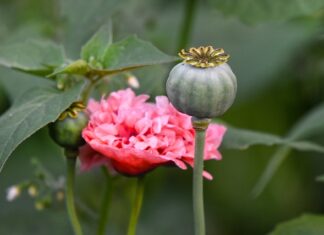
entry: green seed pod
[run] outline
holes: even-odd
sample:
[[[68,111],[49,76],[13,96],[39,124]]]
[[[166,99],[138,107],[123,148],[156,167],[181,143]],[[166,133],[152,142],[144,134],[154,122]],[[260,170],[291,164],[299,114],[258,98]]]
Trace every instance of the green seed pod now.
[[[184,61],[176,65],[171,71],[168,78],[166,86],[166,90],[170,101],[179,111],[198,118],[212,118],[220,116],[228,110],[232,104],[235,98],[237,89],[237,83],[236,78],[230,67],[226,62],[228,61],[229,55],[224,53],[223,49],[215,49],[209,45],[208,47],[190,48],[188,52],[182,50],[178,55],[184,59]]]
[[[85,143],[81,135],[83,128],[87,125],[88,121],[88,119],[87,115],[83,112],[79,112],[75,117],[67,116],[62,120],[59,119],[53,123],[49,124],[49,131],[50,135],[55,142],[62,147],[72,149],[77,149],[77,148]]]

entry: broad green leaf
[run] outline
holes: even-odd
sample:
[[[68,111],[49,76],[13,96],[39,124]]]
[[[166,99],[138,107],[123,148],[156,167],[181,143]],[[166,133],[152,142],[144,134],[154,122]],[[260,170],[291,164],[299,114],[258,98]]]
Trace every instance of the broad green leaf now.
[[[88,42],[82,47],[81,54],[81,58],[84,60],[89,61],[91,57],[92,58],[99,62],[102,61],[103,56],[108,48],[112,43],[113,38],[111,20],[110,23],[106,24],[100,28]]]
[[[261,21],[280,20],[288,20],[297,17],[304,16],[308,16],[316,13],[323,9],[324,5],[324,1],[320,0],[287,0],[283,1],[279,0],[251,0],[247,1],[233,0],[210,0],[210,3],[218,10],[222,12],[226,15],[234,16],[239,18],[245,22],[252,23]]]
[[[103,65],[105,70],[111,71],[132,69],[149,65],[154,65],[164,63],[173,62],[179,59],[176,57],[170,56],[165,54],[148,42],[144,41],[140,39],[135,36],[131,36],[119,42],[113,44],[107,49],[105,54],[103,58]]]
[[[310,214],[308,215],[303,215],[300,217],[280,224],[276,226],[275,230],[270,233],[269,235],[320,235],[324,234],[324,216],[322,215],[314,215]]]
[[[40,79],[30,74],[18,72],[18,71],[3,67],[0,67],[0,83],[4,86],[5,90],[8,94],[11,101],[15,100],[28,90],[33,88],[34,87],[38,87],[38,88],[51,86],[56,84],[55,83],[55,82],[49,79]]]
[[[0,65],[10,68],[22,71],[28,73],[40,75],[44,75],[48,74],[52,72],[54,68],[60,65],[64,62],[64,52],[61,46],[57,45],[50,41],[27,40],[21,43],[17,43],[0,47]]]
[[[70,104],[78,99],[81,88],[81,84],[79,84],[71,89],[64,92],[61,92],[54,88],[41,88],[43,89],[36,88],[29,90],[18,98],[10,109],[4,114],[0,118],[0,171],[8,158],[18,145],[38,130],[51,122],[55,121],[58,117]]]

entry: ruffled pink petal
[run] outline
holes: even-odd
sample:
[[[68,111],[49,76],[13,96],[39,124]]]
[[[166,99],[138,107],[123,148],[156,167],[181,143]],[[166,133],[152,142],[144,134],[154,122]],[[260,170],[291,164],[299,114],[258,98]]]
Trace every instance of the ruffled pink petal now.
[[[165,165],[175,160],[174,159],[170,159],[158,155],[152,154],[146,151],[141,151],[136,149],[132,149],[116,148],[99,143],[95,140],[90,143],[91,147],[98,152],[105,156],[107,156],[111,159],[112,165],[117,171],[123,174],[128,175],[138,175],[143,174],[155,168],[160,165]]]
[[[87,126],[82,132],[82,136],[91,148],[96,154],[90,154],[88,148],[81,149],[82,153],[81,160],[82,167],[89,168],[93,165],[105,164],[103,159],[109,159],[114,169],[126,175],[138,175],[143,174],[159,166],[172,164],[182,169],[187,169],[186,163],[193,166],[195,132],[191,123],[191,117],[179,112],[173,107],[165,96],[157,96],[155,104],[146,102],[150,98],[146,95],[136,96],[134,92],[130,89],[113,92],[106,98],[102,98],[100,102],[90,101],[88,107],[89,116],[90,120]],[[204,154],[204,160],[214,159],[218,160],[221,159],[221,154],[217,151],[226,129],[223,125],[211,124],[207,130]],[[213,177],[207,172],[202,173],[205,178],[211,179]]]
[[[114,171],[110,160],[94,150],[87,144],[85,144],[79,148],[80,156],[79,154],[79,159],[81,163],[81,169],[82,171],[86,171],[92,169],[92,168],[104,165],[112,172]]]

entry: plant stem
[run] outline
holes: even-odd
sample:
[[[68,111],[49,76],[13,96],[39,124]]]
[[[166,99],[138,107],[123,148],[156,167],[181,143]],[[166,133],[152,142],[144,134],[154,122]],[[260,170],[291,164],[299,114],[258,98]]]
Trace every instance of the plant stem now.
[[[105,175],[106,181],[105,191],[103,196],[103,200],[101,206],[101,210],[99,219],[99,223],[97,231],[97,235],[104,235],[106,231],[107,223],[112,196],[113,190],[113,183],[109,174],[106,167],[102,167],[103,171]]]
[[[74,199],[74,191],[75,175],[76,155],[75,157],[69,156],[66,157],[67,165],[67,173],[66,178],[67,176],[66,183],[66,204],[68,213],[73,230],[75,235],[82,235],[82,229],[79,221],[77,216]]]
[[[138,219],[140,212],[143,200],[144,192],[144,177],[138,177],[137,180],[136,187],[136,191],[135,200],[134,200],[129,224],[128,229],[127,235],[135,235],[136,233],[136,228],[138,221]]]
[[[184,48],[188,46],[188,44],[190,36],[195,15],[195,11],[197,3],[197,0],[186,0],[185,11],[181,27],[179,37],[177,52]]]
[[[97,81],[87,80],[87,84],[84,87],[81,95],[82,99],[82,102],[85,104],[87,104],[87,102],[90,96],[92,89],[94,86],[96,82]]]
[[[193,119],[192,121],[195,132],[195,153],[194,158],[193,181],[193,203],[194,223],[194,227],[195,235],[206,235],[205,228],[204,208],[203,195],[203,176],[202,176],[204,165],[204,154],[205,136],[206,130],[209,124],[210,120],[208,119]]]

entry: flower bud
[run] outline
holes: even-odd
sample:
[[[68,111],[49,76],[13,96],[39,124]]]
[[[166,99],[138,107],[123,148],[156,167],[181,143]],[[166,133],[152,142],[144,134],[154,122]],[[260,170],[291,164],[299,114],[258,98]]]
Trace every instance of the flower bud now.
[[[36,186],[34,185],[30,185],[28,188],[28,194],[32,197],[36,197],[38,195],[38,191]]]
[[[11,202],[12,201],[16,199],[21,193],[21,188],[19,186],[15,185],[12,186],[7,189],[7,195],[6,197],[7,201]]]
[[[127,77],[127,82],[129,86],[136,89],[140,87],[139,81],[138,81],[137,77],[133,76],[135,75],[131,75]]]
[[[80,146],[84,144],[84,141],[81,135],[83,128],[87,125],[88,119],[87,115],[83,112],[79,112],[73,117],[68,116],[66,117],[62,120],[57,120],[56,122],[49,124],[49,131],[50,135],[55,142],[62,147],[70,149],[76,149]]]

